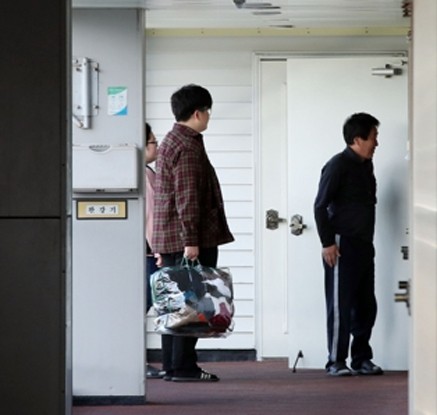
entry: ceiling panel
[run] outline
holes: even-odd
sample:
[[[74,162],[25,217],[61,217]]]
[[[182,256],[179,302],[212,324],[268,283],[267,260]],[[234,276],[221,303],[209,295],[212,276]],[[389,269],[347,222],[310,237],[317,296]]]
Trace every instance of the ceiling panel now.
[[[146,28],[259,28],[282,27],[310,28],[355,27],[407,27],[410,23],[408,18],[403,17],[403,5],[406,0],[272,0],[268,2],[263,0],[144,0],[144,5],[146,9]]]

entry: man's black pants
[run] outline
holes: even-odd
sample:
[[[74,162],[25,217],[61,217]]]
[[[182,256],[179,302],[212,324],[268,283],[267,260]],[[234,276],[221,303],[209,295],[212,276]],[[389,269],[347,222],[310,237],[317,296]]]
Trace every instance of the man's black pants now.
[[[195,347],[199,338],[193,337],[162,335],[163,366],[163,370],[174,374],[178,376],[190,375],[195,373],[200,370],[197,364],[197,355]],[[218,257],[218,247],[213,248],[201,248],[199,254],[198,260],[202,265],[216,268]],[[169,254],[161,254],[163,266],[170,266],[179,265],[183,258],[183,252],[178,252]]]
[[[369,342],[376,317],[377,307],[374,291],[374,260],[375,252],[373,243],[355,238],[344,236],[337,236],[337,246],[339,247],[340,255],[335,266],[330,268],[324,261],[325,275],[325,292],[327,315],[327,331],[329,356],[327,366],[334,362],[345,362],[348,356],[350,335],[353,336],[351,347],[351,365],[353,369],[359,368],[363,360],[371,359],[373,355]]]

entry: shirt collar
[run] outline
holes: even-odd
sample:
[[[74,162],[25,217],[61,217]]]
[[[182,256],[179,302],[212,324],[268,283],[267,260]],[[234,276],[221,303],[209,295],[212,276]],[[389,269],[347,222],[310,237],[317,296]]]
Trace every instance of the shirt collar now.
[[[174,126],[174,130],[186,136],[189,136],[194,138],[200,140],[203,138],[203,135],[200,133],[185,125],[179,123],[175,123]]]
[[[347,146],[343,152],[347,157],[354,161],[358,163],[363,163],[371,161],[362,158],[357,154],[348,146]]]

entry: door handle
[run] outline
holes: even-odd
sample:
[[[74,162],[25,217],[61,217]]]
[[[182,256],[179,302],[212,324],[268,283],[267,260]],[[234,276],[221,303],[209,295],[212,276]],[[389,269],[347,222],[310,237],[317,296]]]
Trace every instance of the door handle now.
[[[278,229],[280,221],[281,222],[285,222],[287,220],[279,217],[279,213],[278,211],[273,209],[270,209],[266,211],[266,228],[272,230]]]
[[[398,284],[399,289],[404,290],[406,291],[399,293],[395,293],[395,296],[394,301],[397,302],[404,302],[407,307],[409,315],[410,313],[410,286],[409,281],[399,281]]]
[[[290,222],[291,233],[294,235],[298,236],[302,234],[303,230],[307,228],[307,225],[303,223],[303,218],[300,214],[296,214],[291,217]]]

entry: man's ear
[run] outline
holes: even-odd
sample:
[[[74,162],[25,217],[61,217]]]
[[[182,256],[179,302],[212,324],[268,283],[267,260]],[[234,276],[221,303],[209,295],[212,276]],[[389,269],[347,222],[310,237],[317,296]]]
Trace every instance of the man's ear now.
[[[354,137],[353,141],[353,145],[360,145],[360,140],[361,140],[363,139],[359,136],[355,136],[357,137]]]
[[[353,141],[349,146],[353,149],[358,150],[360,147],[360,143],[359,139],[360,137],[356,136],[358,137],[354,137]]]

